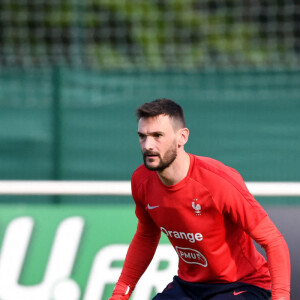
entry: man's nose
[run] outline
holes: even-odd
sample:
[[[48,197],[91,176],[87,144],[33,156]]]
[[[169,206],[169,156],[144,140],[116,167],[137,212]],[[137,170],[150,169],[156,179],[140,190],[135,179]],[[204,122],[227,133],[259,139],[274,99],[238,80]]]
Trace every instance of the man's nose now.
[[[147,150],[153,150],[153,138],[149,136],[145,138],[144,145],[144,149]]]

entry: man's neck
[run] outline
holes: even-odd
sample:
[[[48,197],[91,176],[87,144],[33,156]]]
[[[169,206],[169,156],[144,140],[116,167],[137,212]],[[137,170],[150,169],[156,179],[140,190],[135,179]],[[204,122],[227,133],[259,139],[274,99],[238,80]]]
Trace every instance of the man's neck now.
[[[169,186],[177,184],[179,182],[187,176],[190,165],[190,158],[188,154],[184,151],[179,155],[178,155],[172,164],[161,172],[157,172],[158,175],[163,184]]]

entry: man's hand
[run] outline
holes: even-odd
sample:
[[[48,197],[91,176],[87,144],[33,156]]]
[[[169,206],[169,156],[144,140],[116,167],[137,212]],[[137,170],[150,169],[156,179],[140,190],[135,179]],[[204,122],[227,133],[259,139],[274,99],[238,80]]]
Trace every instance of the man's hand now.
[[[116,284],[113,292],[112,297],[109,298],[109,300],[128,300],[130,296],[133,291],[133,288],[126,284],[122,282],[117,282],[117,284]]]

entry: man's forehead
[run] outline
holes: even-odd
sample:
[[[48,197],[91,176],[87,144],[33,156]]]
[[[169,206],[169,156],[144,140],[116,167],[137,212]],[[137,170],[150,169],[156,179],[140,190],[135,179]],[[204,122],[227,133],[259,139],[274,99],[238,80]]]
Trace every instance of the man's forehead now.
[[[172,124],[173,122],[169,116],[165,115],[159,115],[157,116],[149,117],[145,118],[143,117],[139,119],[138,126],[140,128],[146,128],[146,127],[150,129],[150,128],[155,129],[160,131],[164,129],[167,129],[165,130],[172,128]]]

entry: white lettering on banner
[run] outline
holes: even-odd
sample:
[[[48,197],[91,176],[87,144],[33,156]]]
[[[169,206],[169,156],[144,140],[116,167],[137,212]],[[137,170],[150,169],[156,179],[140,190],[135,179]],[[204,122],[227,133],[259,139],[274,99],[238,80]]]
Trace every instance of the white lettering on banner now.
[[[100,299],[103,294],[106,284],[116,283],[121,273],[121,268],[111,268],[111,262],[119,260],[119,261],[124,260],[128,249],[128,245],[111,245],[107,246],[99,251],[95,257],[92,267],[90,275],[88,281],[85,294],[83,300],[96,300]]]
[[[167,284],[172,280],[173,276],[177,273],[178,263],[178,258],[171,245],[159,245],[152,261],[148,268],[140,280],[131,297],[132,300],[149,300],[154,287],[158,291],[162,291]],[[121,273],[121,268],[111,267],[112,262],[118,260],[124,260],[127,252],[128,246],[126,245],[109,245],[102,249],[95,257],[83,300],[97,300],[102,299],[104,291],[106,285],[116,283]],[[159,270],[159,266],[162,261],[168,262],[168,267],[162,270]]]
[[[18,283],[33,228],[33,219],[29,217],[21,217],[12,221],[7,228],[2,246],[0,257],[0,299],[3,300],[61,300],[53,298],[51,294],[56,294],[56,284],[62,285],[67,288],[71,286],[63,281],[70,282],[69,276],[70,276],[76,255],[80,240],[84,223],[81,217],[72,217],[62,221],[57,230],[49,260],[42,283],[32,286],[23,286]],[[68,296],[65,300],[79,300],[80,294],[72,292],[77,285],[74,281],[69,294],[73,297]]]
[[[178,257],[174,249],[171,245],[159,245],[157,249],[156,253],[152,261],[147,270],[142,277],[133,294],[132,299],[135,300],[149,300],[153,288],[160,292],[165,288],[168,283],[172,281],[173,276],[177,274],[178,266]],[[168,262],[168,267],[163,270],[159,270],[159,266],[162,261]]]
[[[20,273],[21,274],[34,226],[34,220],[30,217],[20,217],[11,221],[6,230],[2,245],[0,256],[0,300],[97,300],[104,299],[104,292],[106,284],[114,284],[118,279],[122,268],[112,267],[113,261],[124,261],[127,251],[129,245],[109,245],[101,249],[95,256],[86,287],[83,296],[77,282],[70,278],[75,261],[77,252],[80,242],[84,225],[84,220],[80,217],[69,217],[62,221],[59,225],[54,238],[53,244],[44,277],[41,283],[35,285],[27,286],[19,284]],[[131,298],[133,300],[149,300],[153,289],[160,291],[171,281],[173,276],[177,273],[178,257],[173,249],[171,245],[159,245],[155,255],[151,263],[139,282]],[[162,262],[166,262],[168,266],[163,269],[159,267]]]

